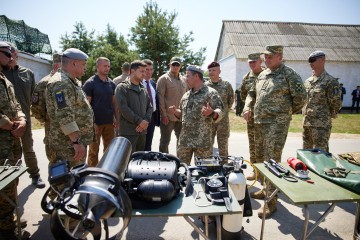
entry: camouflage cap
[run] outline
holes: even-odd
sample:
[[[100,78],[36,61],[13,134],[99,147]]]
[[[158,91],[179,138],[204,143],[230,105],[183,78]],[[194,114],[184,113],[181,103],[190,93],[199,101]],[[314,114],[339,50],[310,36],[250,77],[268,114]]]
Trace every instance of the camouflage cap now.
[[[178,57],[172,57],[170,61],[170,65],[171,64],[175,62],[181,64],[181,59]]]
[[[2,50],[0,51],[4,52],[4,54],[9,57],[11,57],[11,47],[8,43],[4,41],[0,41],[0,47]],[[5,53],[6,50],[7,53]],[[5,51],[3,51],[4,49]]]
[[[253,54],[249,54],[248,57],[248,62],[256,61],[260,59],[260,55],[263,53],[251,53]]]
[[[57,63],[61,62],[61,55],[57,53],[54,53],[53,56],[53,63]]]
[[[214,61],[210,63],[207,67],[209,69],[215,67],[220,67],[220,64],[218,62]]]
[[[11,42],[7,42],[10,47],[11,52],[13,52],[17,51],[17,47],[12,43]]]
[[[189,65],[186,70],[189,71],[197,72],[203,74],[204,72],[199,66],[193,65]]]
[[[122,65],[122,69],[127,70],[131,69],[130,68],[130,64],[128,62],[124,62]]]
[[[266,45],[266,50],[262,53],[269,55],[282,54],[283,52],[283,46],[279,45],[268,45],[267,47]]]
[[[78,49],[74,48],[68,48],[70,49],[66,49],[62,54],[62,56],[64,56],[72,59],[79,60],[86,60],[88,59],[88,55],[86,54],[82,51]]]
[[[9,50],[10,50],[10,46],[11,47],[8,43],[4,41],[0,41],[0,48],[5,48]]]

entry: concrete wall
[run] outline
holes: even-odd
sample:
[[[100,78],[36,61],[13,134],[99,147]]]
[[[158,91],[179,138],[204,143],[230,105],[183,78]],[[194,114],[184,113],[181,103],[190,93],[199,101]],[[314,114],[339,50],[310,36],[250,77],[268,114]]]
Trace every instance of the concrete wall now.
[[[33,55],[20,52],[18,55],[18,64],[28,68],[32,70],[34,73],[35,77],[35,81],[38,82],[44,77],[49,74],[52,68],[52,64],[46,59],[38,57]]]
[[[347,92],[344,97],[343,104],[344,107],[351,107],[352,102],[352,98],[351,93],[360,83],[360,63],[350,62],[332,62],[328,61],[326,64],[326,71],[331,75],[337,78],[339,78],[339,82],[344,84]],[[243,77],[250,69],[247,60],[237,59],[232,55],[218,61],[220,62],[221,68],[221,72],[220,76],[225,80],[229,81],[232,85],[234,90],[239,86],[241,82]],[[311,69],[309,65],[306,61],[285,61],[286,65],[294,69],[301,77],[304,82],[311,75]],[[264,62],[262,65],[265,66]]]

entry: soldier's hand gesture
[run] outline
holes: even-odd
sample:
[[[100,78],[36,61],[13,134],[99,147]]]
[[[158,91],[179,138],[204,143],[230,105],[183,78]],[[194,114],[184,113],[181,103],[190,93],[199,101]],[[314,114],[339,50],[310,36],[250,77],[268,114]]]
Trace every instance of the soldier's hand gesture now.
[[[209,116],[213,113],[213,109],[211,107],[209,103],[207,103],[207,105],[202,107],[202,114],[205,116]]]

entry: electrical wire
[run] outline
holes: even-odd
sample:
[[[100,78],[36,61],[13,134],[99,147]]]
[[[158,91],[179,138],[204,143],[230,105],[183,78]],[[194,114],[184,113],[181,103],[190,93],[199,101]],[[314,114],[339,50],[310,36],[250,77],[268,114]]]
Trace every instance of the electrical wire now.
[[[247,186],[248,188],[249,189],[254,186],[254,185],[256,182],[258,178],[258,171],[250,161],[248,160],[243,159],[243,161],[244,161],[250,164],[250,165],[253,169],[255,173],[255,178],[251,184]]]

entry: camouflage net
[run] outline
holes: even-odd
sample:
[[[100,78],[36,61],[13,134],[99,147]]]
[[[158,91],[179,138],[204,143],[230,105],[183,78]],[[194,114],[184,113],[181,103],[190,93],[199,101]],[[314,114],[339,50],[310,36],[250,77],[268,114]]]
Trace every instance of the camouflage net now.
[[[18,50],[33,54],[42,53],[48,54],[52,54],[52,51],[48,35],[41,33],[38,29],[30,27],[22,20],[13,20],[8,18],[4,15],[0,15],[0,40],[5,41],[11,42],[16,46]]]

